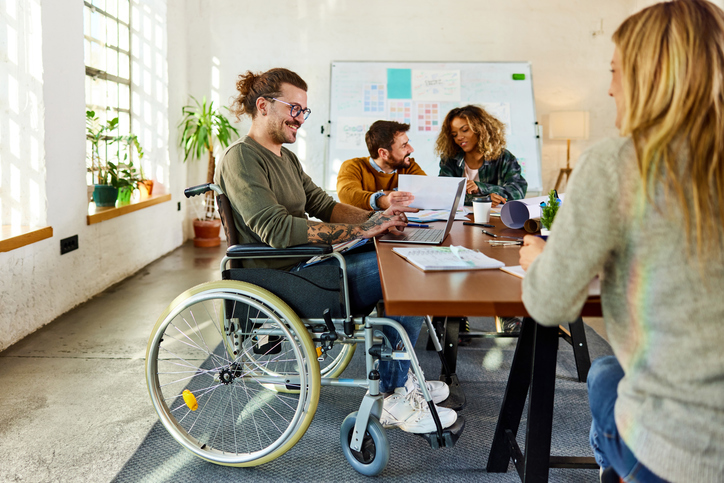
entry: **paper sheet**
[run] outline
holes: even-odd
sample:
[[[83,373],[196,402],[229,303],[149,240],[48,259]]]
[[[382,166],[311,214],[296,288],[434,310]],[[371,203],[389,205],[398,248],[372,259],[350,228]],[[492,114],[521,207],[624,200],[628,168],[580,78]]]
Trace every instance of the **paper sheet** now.
[[[409,213],[406,215],[408,220],[412,222],[419,222],[421,223],[439,221],[447,221],[449,216],[449,210],[422,210],[415,213]],[[467,214],[471,211],[466,207],[464,207],[456,211],[455,220],[469,221]]]
[[[597,276],[589,283],[588,292],[589,296],[600,296],[601,290],[600,278]],[[520,278],[524,278],[526,273],[520,265],[516,266],[510,266],[500,267],[501,270],[505,272]]]
[[[416,197],[409,206],[413,208],[417,208],[427,210],[449,210],[454,199],[459,182],[463,178],[425,176],[419,175],[408,175],[400,174],[398,180],[398,190],[412,193]],[[464,196],[461,196],[459,207],[464,206]]]

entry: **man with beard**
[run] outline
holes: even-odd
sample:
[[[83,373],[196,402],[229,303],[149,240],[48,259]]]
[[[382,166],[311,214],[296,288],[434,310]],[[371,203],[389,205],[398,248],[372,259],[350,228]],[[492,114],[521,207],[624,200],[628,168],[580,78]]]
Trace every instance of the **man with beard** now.
[[[279,249],[309,243],[335,244],[358,238],[372,238],[392,230],[403,230],[407,223],[404,211],[415,211],[397,204],[382,212],[369,211],[335,201],[316,185],[304,171],[297,157],[282,145],[294,143],[299,130],[311,112],[307,105],[307,84],[299,75],[286,69],[276,68],[260,74],[249,72],[239,76],[236,86],[239,94],[229,110],[238,118],[242,115],[251,115],[252,123],[248,135],[228,147],[221,157],[215,179],[231,201],[235,227],[241,244],[263,243]],[[379,390],[386,395],[380,422],[386,427],[397,427],[409,432],[424,433],[435,431],[436,427],[428,405],[421,398],[419,381],[409,372],[410,361],[393,360],[379,362]],[[352,313],[368,314],[382,297],[376,251],[352,250],[345,253]],[[284,259],[261,258],[243,261],[244,268],[270,268],[303,272],[305,259]],[[391,317],[404,327],[414,347],[422,325],[423,317]],[[434,403],[439,403],[450,395],[448,385],[438,381],[427,381],[426,385]],[[457,417],[455,411],[445,408],[437,408],[438,415],[444,428],[453,424]],[[402,349],[402,339],[397,331],[385,326],[382,331],[396,350]],[[330,258],[319,264],[339,264],[336,259]],[[311,221],[306,214],[323,221]]]
[[[425,173],[410,155],[414,150],[410,144],[406,133],[411,126],[402,123],[380,120],[372,124],[364,137],[371,157],[353,158],[342,163],[337,179],[337,190],[340,201],[367,210],[384,210],[394,204],[409,205],[414,198],[412,193],[397,191],[399,174],[425,175]]]

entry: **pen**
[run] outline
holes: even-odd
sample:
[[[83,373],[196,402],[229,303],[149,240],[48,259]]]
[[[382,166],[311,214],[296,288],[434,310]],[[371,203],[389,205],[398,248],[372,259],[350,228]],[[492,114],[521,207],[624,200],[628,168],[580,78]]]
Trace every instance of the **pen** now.
[[[408,227],[425,228],[429,228],[429,225],[425,224],[421,224],[409,223],[407,225]]]
[[[505,238],[514,240],[518,241],[522,241],[522,238],[516,237],[507,236],[499,235],[494,234],[489,232],[485,230],[482,230],[483,233],[489,236],[496,238]]]
[[[494,225],[490,224],[482,223],[464,222],[463,225],[480,226],[482,226],[488,228],[494,228]]]

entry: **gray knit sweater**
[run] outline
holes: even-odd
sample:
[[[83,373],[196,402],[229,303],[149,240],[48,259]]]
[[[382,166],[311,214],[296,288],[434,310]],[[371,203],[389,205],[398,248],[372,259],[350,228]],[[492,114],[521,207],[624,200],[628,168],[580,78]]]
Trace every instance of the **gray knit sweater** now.
[[[234,219],[240,243],[265,243],[273,247],[282,248],[308,243],[307,227],[307,213],[325,222],[329,221],[336,202],[314,183],[303,170],[299,161],[291,151],[282,147],[280,157],[247,136],[228,147],[221,157],[214,180],[227,194],[234,211]],[[245,267],[288,268],[301,260],[285,259],[257,259],[243,262]]]
[[[585,152],[574,171],[562,206],[558,213],[544,251],[532,264],[523,282],[523,301],[531,316],[541,324],[552,325],[573,320],[577,317],[586,298],[588,282],[597,275],[601,276],[603,314],[613,350],[626,374],[619,385],[615,413],[616,424],[625,442],[640,461],[655,473],[672,482],[724,482],[724,248],[701,264],[696,256],[696,243],[688,249],[682,213],[674,203],[665,204],[662,188],[658,188],[653,196],[658,209],[641,197],[642,186],[632,141],[628,138],[606,140]]]

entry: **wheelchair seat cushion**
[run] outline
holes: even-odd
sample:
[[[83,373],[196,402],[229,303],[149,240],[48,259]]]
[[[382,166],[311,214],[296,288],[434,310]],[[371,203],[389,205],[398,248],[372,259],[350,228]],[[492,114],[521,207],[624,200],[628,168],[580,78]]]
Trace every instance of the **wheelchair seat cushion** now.
[[[236,280],[251,283],[268,290],[283,300],[301,318],[321,318],[324,310],[329,308],[331,316],[335,318],[345,317],[342,286],[341,272],[338,266],[323,265],[310,267],[300,272],[288,272],[280,270],[255,268],[238,269],[234,268],[222,271],[222,278],[226,280]]]

